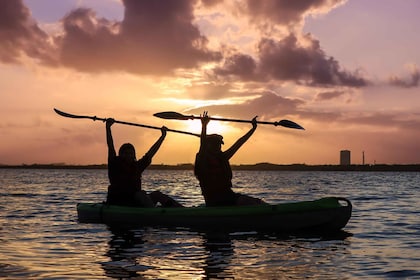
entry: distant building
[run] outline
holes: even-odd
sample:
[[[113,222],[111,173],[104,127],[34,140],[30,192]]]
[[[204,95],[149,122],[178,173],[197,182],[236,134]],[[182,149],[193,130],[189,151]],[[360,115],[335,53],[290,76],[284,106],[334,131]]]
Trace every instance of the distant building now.
[[[340,152],[340,165],[350,165],[351,163],[351,154],[349,150],[343,150],[341,151]]]

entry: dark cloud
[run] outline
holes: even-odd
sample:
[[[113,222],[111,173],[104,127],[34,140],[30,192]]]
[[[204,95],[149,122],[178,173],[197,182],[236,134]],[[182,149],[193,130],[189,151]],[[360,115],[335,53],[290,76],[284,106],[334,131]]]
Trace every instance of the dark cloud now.
[[[194,6],[198,1],[183,0],[175,1],[124,0],[125,12],[123,20],[119,22],[97,17],[93,10],[85,8],[74,9],[62,19],[64,33],[52,39],[37,26],[22,1],[5,0],[0,3],[0,60],[8,62],[18,62],[21,52],[50,65],[60,65],[88,72],[117,71],[126,71],[139,74],[150,74],[167,75],[177,69],[198,67],[201,63],[221,60],[221,53],[209,50],[207,46],[207,39],[194,24]],[[367,81],[355,73],[351,73],[340,69],[339,63],[333,57],[327,57],[319,46],[319,42],[307,36],[308,44],[304,46],[299,43],[296,35],[292,34],[281,40],[263,39],[258,44],[257,60],[249,55],[237,53],[226,58],[223,66],[214,69],[214,73],[221,77],[235,77],[245,81],[295,81],[302,84],[320,86],[340,85],[358,87],[366,85]],[[297,4],[292,1],[248,1],[248,8],[260,15],[282,10],[290,19],[311,9],[337,5],[341,1],[315,1]],[[220,1],[202,1],[206,5],[214,5]],[[403,82],[394,78],[393,84],[401,84]]]
[[[215,105],[207,106],[198,108],[188,111],[188,113],[199,114],[204,111],[208,111],[210,115],[232,116],[247,119],[251,119],[258,114],[260,120],[269,120],[274,118],[274,121],[278,121],[280,117],[289,114],[296,114],[298,111],[300,106],[304,105],[304,100],[285,98],[276,94],[271,92],[267,92],[254,99],[246,101],[243,103],[237,104]]]
[[[219,61],[222,57],[221,53],[209,50],[207,46],[207,39],[194,24],[194,7],[199,0],[158,1],[142,0],[124,0],[125,12],[123,20],[119,22],[97,17],[93,10],[85,8],[74,9],[62,19],[64,34],[51,38],[38,27],[21,0],[5,0],[0,2],[0,60],[4,62],[17,63],[22,53],[48,65],[59,65],[87,72],[118,71],[126,71],[138,74],[168,75],[178,68],[197,68],[201,63]],[[279,41],[267,38],[261,40],[258,45],[258,52],[256,58],[246,54],[237,53],[226,57],[222,66],[214,69],[213,73],[222,78],[231,77],[245,81],[294,81],[300,84],[315,86],[339,86],[359,87],[367,85],[368,81],[356,72],[352,73],[341,69],[339,63],[334,58],[326,56],[318,41],[307,35],[305,45],[301,44],[293,33]],[[283,13],[287,21],[297,18],[310,10],[332,7],[342,2],[333,0],[301,1],[247,1],[248,11],[255,11],[255,16],[277,17],[276,11]],[[418,71],[413,75],[411,83],[407,83],[396,77],[392,79],[391,83],[405,87],[418,85],[419,76]],[[221,2],[216,0],[202,0],[202,5],[213,5]]]
[[[220,59],[220,54],[207,49],[207,39],[200,32],[197,26],[191,24],[194,19],[193,10],[194,1],[183,0],[177,1],[123,0],[125,8],[124,20],[120,23],[112,22],[105,19],[97,19],[93,11],[85,9],[77,9],[64,18],[65,35],[62,39],[62,52],[63,62],[78,69],[84,69],[89,71],[120,70],[143,74],[167,74],[178,68],[190,68],[195,67],[200,63]]]
[[[408,79],[404,79],[397,76],[393,76],[389,78],[389,84],[400,87],[407,88],[417,87],[419,86],[420,78],[420,73],[417,67],[413,67],[413,68]]]
[[[258,63],[252,58],[245,55],[237,54],[227,58],[223,66],[215,69],[215,74],[220,75],[233,75],[245,80],[264,80],[295,81],[303,84],[317,86],[326,86],[337,85],[353,87],[359,87],[368,85],[368,81],[356,73],[352,73],[340,69],[339,63],[334,58],[326,56],[324,52],[320,47],[319,41],[313,39],[307,35],[305,39],[310,43],[305,46],[299,43],[297,37],[293,34],[290,35],[281,40],[277,41],[270,39],[262,39],[258,46]]]
[[[207,44],[207,38],[200,34],[199,28],[191,23],[194,19],[193,8],[195,1],[186,0],[176,1],[150,1],[146,0],[140,1],[135,0],[125,1],[126,9],[125,17],[123,24],[122,34],[126,39],[133,38],[136,45],[142,46],[145,51],[147,56],[151,55],[154,61],[159,61],[171,69],[182,67],[187,68],[197,66],[197,63],[217,60],[221,58],[220,53],[209,51],[206,46]]]
[[[259,51],[261,67],[261,71],[272,78],[283,80],[289,80],[302,81],[307,84],[324,86],[329,85],[341,85],[353,87],[367,86],[367,81],[356,73],[351,73],[340,69],[339,63],[332,57],[327,57],[324,52],[320,47],[319,41],[313,39],[307,36],[310,44],[307,46],[300,45],[295,35],[291,33],[289,36],[277,42],[270,39],[263,39],[259,45]]]
[[[259,22],[268,20],[276,24],[287,25],[295,24],[302,21],[305,15],[312,13],[326,12],[340,4],[345,2],[345,0],[321,0],[301,1],[279,0],[266,0],[262,1],[246,0],[245,11],[251,19],[253,21],[257,23]]]
[[[340,97],[346,94],[348,92],[344,91],[338,91],[334,90],[334,91],[321,92],[316,95],[315,100],[320,101],[335,99]]]
[[[91,72],[110,71],[125,71],[142,74],[167,74],[178,68],[190,68],[197,67],[200,63],[220,60],[221,54],[207,49],[207,38],[201,34],[197,26],[192,23],[194,19],[193,10],[196,1],[183,0],[175,1],[124,0],[125,12],[122,22],[111,21],[104,18],[98,18],[93,10],[85,8],[79,8],[70,12],[62,20],[64,30],[63,34],[52,39],[38,27],[21,0],[5,0],[0,3],[0,60],[17,63],[21,52],[44,63],[61,65],[79,70]],[[48,45],[48,41],[55,42],[55,51]]]
[[[122,46],[123,42],[118,43],[118,36],[114,30],[118,30],[120,24],[103,19],[97,19],[95,14],[92,10],[84,8],[80,8],[73,11],[64,17],[62,21],[64,32],[64,36],[56,38],[57,42],[61,47],[61,52],[60,59],[62,64],[66,66],[75,68],[84,71],[102,71],[116,69],[121,69],[120,65],[121,61],[119,57],[122,53]]]
[[[209,7],[211,7],[223,2],[225,0],[201,0],[201,2],[204,6]]]
[[[48,43],[48,35],[41,30],[31,16],[30,12],[21,0],[2,0],[0,3],[0,61],[7,63],[18,63],[23,54],[33,58],[38,59],[46,63],[52,63],[53,60],[51,51],[51,47]]]
[[[229,75],[237,76],[244,80],[258,80],[257,63],[251,56],[238,53],[226,58],[223,67],[218,67],[214,69],[214,74],[222,76],[231,76]]]

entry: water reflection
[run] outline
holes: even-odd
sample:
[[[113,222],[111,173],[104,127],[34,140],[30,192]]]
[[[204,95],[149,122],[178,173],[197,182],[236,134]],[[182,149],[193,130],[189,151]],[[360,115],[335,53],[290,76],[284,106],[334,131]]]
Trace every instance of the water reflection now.
[[[227,233],[222,233],[208,232],[203,234],[203,246],[206,252],[205,263],[203,268],[205,276],[204,280],[205,279],[225,279],[234,278],[234,274],[232,272],[229,268],[231,261],[233,257],[234,251],[232,244],[231,236]]]
[[[106,255],[111,260],[100,263],[107,277],[119,279],[123,278],[150,279],[218,279],[234,278],[232,272],[228,270],[230,262],[234,252],[230,235],[227,233],[201,233],[184,230],[171,230],[147,228],[130,228],[108,227],[112,234]]]
[[[136,232],[132,230],[114,227],[109,228],[112,234],[111,240],[108,242],[109,248],[106,254],[111,260],[101,264],[105,272],[106,276],[119,279],[124,278],[131,278],[140,276],[139,273],[148,269],[149,268],[138,264],[137,259],[144,243],[141,232]]]
[[[124,278],[147,279],[231,279],[236,278],[247,279],[259,276],[263,279],[271,279],[288,275],[293,275],[299,278],[316,277],[320,275],[341,275],[339,268],[345,264],[348,257],[349,233],[341,231],[333,235],[288,235],[248,233],[208,232],[196,232],[185,229],[172,229],[140,228],[134,229],[109,227],[112,234],[106,255],[110,260],[100,264],[108,277],[119,279]]]

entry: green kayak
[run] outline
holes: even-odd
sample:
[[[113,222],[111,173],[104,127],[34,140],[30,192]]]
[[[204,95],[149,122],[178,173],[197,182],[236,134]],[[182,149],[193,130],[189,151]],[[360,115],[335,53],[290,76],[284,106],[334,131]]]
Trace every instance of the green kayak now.
[[[352,204],[347,198],[327,197],[318,200],[267,205],[212,207],[161,208],[163,207],[149,208],[130,207],[111,205],[100,203],[78,203],[77,208],[79,222],[86,223],[103,223],[113,225],[134,225],[168,227],[183,227],[195,229],[226,230],[267,231],[283,232],[304,231],[336,231],[344,228],[351,216]]]

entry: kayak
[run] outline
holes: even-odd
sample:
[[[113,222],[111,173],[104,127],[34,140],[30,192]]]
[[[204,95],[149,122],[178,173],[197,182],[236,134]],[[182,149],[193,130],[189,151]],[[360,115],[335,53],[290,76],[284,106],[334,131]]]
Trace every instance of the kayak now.
[[[152,208],[145,208],[110,205],[103,203],[81,203],[77,204],[78,220],[82,223],[104,223],[110,225],[132,225],[166,227],[184,227],[194,229],[223,230],[240,230],[286,232],[307,231],[336,231],[344,228],[351,216],[352,210],[352,204],[347,198],[326,197],[317,200],[276,204],[240,206],[204,207],[206,206],[171,208],[158,207]]]

